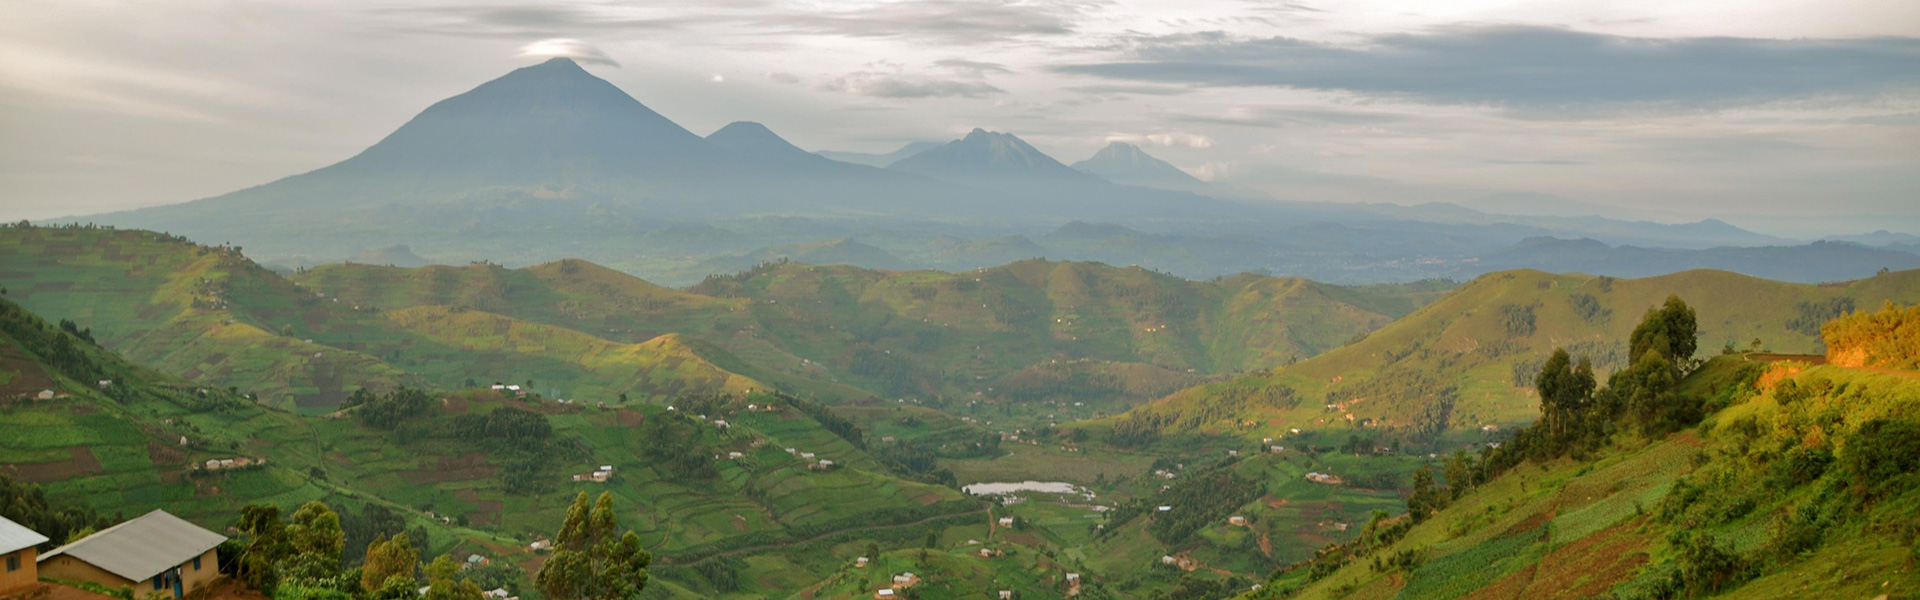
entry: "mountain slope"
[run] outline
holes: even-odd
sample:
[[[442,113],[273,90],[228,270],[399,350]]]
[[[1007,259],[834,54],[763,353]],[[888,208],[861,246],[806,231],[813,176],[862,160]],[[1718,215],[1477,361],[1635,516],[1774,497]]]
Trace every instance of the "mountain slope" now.
[[[945,142],[925,141],[909,142],[891,153],[868,153],[818,150],[816,154],[838,161],[877,167],[885,167],[906,158],[927,150],[943,146]]]
[[[1123,142],[1112,142],[1087,159],[1073,164],[1071,168],[1098,176],[1114,183],[1159,189],[1183,191],[1205,194],[1218,192],[1205,182],[1168,163],[1148,154],[1137,146]]]
[[[1227,382],[1190,388],[1136,409],[1119,421],[1166,432],[1199,430],[1269,438],[1287,430],[1344,431],[1361,424],[1387,435],[1424,439],[1447,432],[1532,422],[1538,411],[1529,386],[1541,360],[1556,346],[1592,358],[1602,373],[1621,366],[1627,351],[1621,343],[1644,311],[1675,293],[1698,310],[1702,354],[1726,345],[1745,348],[1756,338],[1769,350],[1805,353],[1819,349],[1817,325],[1836,316],[1836,309],[1920,301],[1920,270],[1892,273],[1837,286],[1778,283],[1719,271],[1691,271],[1638,280],[1514,271],[1485,275],[1359,340],[1289,366],[1252,373]],[[1257,427],[1243,428],[1243,421],[1256,421]]]
[[[888,169],[984,185],[1004,187],[1025,183],[1052,182],[1089,182],[1096,178],[1064,165],[1013,135],[976,128],[964,137],[940,147],[923,151],[889,165]]]
[[[1479,266],[1489,269],[1529,267],[1627,277],[1644,277],[1692,269],[1716,269],[1733,271],[1764,278],[1802,282],[1832,281],[1871,276],[1880,269],[1901,270],[1920,268],[1920,255],[1846,242],[1817,242],[1801,246],[1722,247],[1698,250],[1610,246],[1592,239],[1564,240],[1552,238],[1530,238],[1504,250],[1480,256]]]
[[[359,323],[368,316],[352,307],[318,298],[241,256],[236,248],[198,246],[177,238],[149,232],[82,228],[9,227],[0,239],[0,270],[9,274],[9,297],[48,318],[73,320],[94,331],[101,344],[133,359],[188,379],[222,387],[233,386],[279,406],[331,406],[355,388],[387,389],[419,381],[375,357],[288,334],[311,331],[310,325]]]

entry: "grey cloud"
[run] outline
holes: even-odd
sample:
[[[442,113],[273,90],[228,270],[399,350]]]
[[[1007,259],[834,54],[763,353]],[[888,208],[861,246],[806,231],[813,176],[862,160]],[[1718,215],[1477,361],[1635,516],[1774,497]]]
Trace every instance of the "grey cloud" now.
[[[1063,88],[1067,91],[1086,94],[1101,95],[1134,94],[1138,95],[1169,96],[1188,94],[1192,92],[1193,88],[1182,86],[1131,85],[1123,84],[1103,84],[1095,85],[1078,86]]]
[[[1390,113],[1309,108],[1244,108],[1222,113],[1175,113],[1168,116],[1169,120],[1186,123],[1221,125],[1241,127],[1276,128],[1317,125],[1371,125],[1406,121],[1408,117]]]
[[[980,44],[997,42],[1020,36],[1056,36],[1072,33],[1076,22],[1091,3],[1073,2],[1020,2],[1004,0],[922,0],[911,2],[890,2],[851,9],[785,13],[761,17],[757,24],[774,29],[805,33],[841,35],[852,37],[927,37],[958,44]]]
[[[997,73],[1001,74],[1012,73],[1012,70],[1003,64],[968,60],[954,58],[956,59],[943,59],[933,62],[934,66],[948,69],[965,76],[979,78],[991,73]]]
[[[1339,91],[1440,104],[1490,105],[1530,110],[1580,110],[1626,106],[1723,107],[1790,98],[1840,94],[1863,95],[1920,88],[1920,38],[1890,37],[1857,39],[1635,38],[1529,26],[1460,26],[1419,33],[1380,35],[1358,46],[1340,46],[1280,37],[1258,39],[1238,38],[1217,32],[1136,38],[1126,43],[1131,60],[1054,66],[1058,72],[1122,80],[1238,87],[1270,86]]]
[[[1582,165],[1587,163],[1577,161],[1546,159],[1484,159],[1482,163],[1504,165],[1528,165],[1551,166],[1559,166]]]
[[[913,98],[958,97],[975,98],[988,95],[1006,93],[1003,89],[981,82],[915,78],[890,73],[860,72],[837,78],[822,85],[821,89],[832,91],[841,91],[858,95],[883,98]]]
[[[400,16],[409,22],[401,29],[456,36],[489,38],[560,37],[596,31],[673,29],[694,22],[692,18],[639,18],[622,15],[618,11],[598,10],[577,6],[527,4],[523,5],[459,6],[390,9],[378,12]]]

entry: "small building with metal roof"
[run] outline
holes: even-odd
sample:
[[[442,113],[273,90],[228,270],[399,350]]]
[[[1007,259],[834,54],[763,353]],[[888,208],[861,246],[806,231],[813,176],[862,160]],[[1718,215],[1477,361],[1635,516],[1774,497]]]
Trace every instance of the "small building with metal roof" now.
[[[38,583],[36,564],[37,546],[48,541],[48,537],[0,516],[0,596],[5,596],[12,592]]]
[[[131,586],[137,596],[142,597],[157,593],[179,599],[213,581],[218,575],[217,546],[228,539],[160,509],[116,525],[50,551],[38,559],[39,574],[46,577],[98,583],[112,589]]]

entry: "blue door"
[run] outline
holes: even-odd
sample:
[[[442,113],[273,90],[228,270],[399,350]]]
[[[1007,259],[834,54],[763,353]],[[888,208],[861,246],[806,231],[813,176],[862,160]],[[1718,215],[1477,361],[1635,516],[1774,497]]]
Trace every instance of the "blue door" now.
[[[168,575],[171,580],[174,598],[178,599],[184,597],[182,586],[182,579],[177,569],[168,573]]]

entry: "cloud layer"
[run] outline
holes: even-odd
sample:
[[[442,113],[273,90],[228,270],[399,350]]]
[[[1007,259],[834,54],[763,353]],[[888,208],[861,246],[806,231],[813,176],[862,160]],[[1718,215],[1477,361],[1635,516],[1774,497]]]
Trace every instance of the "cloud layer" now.
[[[1352,47],[1283,37],[1243,38],[1214,32],[1141,37],[1128,40],[1129,56],[1121,60],[1055,66],[1057,72],[1128,81],[1223,86],[1268,86],[1349,92],[1362,95],[1431,103],[1487,105],[1529,109],[1617,107],[1622,106],[1724,107],[1834,94],[1859,95],[1920,88],[1920,38],[1784,40],[1707,37],[1667,39],[1628,37],[1533,26],[1458,26],[1423,32],[1380,35]]]

